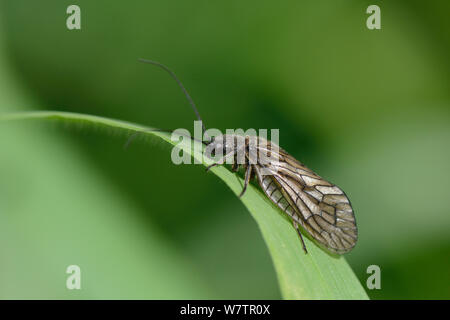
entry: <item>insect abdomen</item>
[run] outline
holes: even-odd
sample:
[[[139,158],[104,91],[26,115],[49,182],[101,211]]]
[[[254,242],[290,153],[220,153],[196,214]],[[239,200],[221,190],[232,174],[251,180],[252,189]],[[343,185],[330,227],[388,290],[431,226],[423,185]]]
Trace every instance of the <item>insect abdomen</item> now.
[[[283,194],[280,187],[277,183],[272,176],[266,176],[262,177],[258,176],[261,187],[267,196],[281,209],[292,217],[292,218],[298,222],[301,222],[297,214],[289,202]]]

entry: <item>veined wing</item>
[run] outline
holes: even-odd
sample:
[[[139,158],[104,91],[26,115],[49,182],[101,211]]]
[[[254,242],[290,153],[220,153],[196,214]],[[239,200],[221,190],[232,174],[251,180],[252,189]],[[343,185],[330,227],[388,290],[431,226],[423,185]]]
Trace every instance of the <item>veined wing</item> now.
[[[271,171],[271,175],[262,176],[257,175],[261,186],[270,199],[290,215],[295,220],[316,240],[330,251],[341,254],[349,251],[355,246],[357,239],[357,227],[351,203],[343,191],[338,187],[323,179],[280,148],[278,161],[264,167]],[[283,195],[280,201],[273,197],[278,191]]]

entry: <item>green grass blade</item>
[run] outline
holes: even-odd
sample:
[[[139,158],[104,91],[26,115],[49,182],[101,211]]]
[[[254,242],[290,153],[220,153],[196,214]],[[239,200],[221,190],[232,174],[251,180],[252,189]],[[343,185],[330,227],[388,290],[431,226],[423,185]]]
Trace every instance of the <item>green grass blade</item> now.
[[[367,299],[368,297],[362,286],[343,256],[334,256],[325,252],[305,237],[305,241],[309,254],[304,254],[297,234],[290,221],[270,201],[258,188],[250,185],[246,193],[241,199],[259,226],[272,258],[274,264],[282,294],[285,299]],[[62,112],[43,111],[41,112],[29,112],[0,115],[0,121],[34,119],[51,119],[82,123],[97,126],[104,126],[124,131],[141,133],[146,136],[159,138],[173,145],[179,143],[171,141],[169,133],[153,131],[147,127],[127,122],[95,116]],[[235,194],[239,194],[242,188],[243,182],[240,177],[223,166],[212,168],[213,172],[227,184]],[[194,150],[189,143],[177,145],[200,161],[202,161],[202,154]]]

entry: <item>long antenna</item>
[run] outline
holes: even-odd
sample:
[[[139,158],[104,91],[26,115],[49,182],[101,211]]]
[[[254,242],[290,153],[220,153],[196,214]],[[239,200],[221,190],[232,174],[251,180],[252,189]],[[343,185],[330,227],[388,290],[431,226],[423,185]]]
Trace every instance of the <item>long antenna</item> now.
[[[166,66],[165,65],[155,61],[139,58],[138,60],[141,62],[154,65],[159,67],[168,72],[171,77],[175,80],[185,95],[189,103],[194,111],[196,115],[198,120],[201,121],[202,125],[202,133],[204,134],[206,130],[204,124],[196,107],[195,104],[192,99],[188,92],[185,88],[182,83],[177,77],[173,71],[172,71]]]

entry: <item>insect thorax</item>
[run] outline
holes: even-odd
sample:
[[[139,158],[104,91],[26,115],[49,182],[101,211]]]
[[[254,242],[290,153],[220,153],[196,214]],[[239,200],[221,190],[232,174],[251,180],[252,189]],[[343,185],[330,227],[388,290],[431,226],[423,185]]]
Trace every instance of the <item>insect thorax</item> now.
[[[256,136],[243,136],[235,134],[226,134],[224,135],[216,136],[207,146],[205,151],[206,155],[218,162],[241,165],[251,165],[266,166],[279,161],[279,147],[274,143],[262,137]]]

